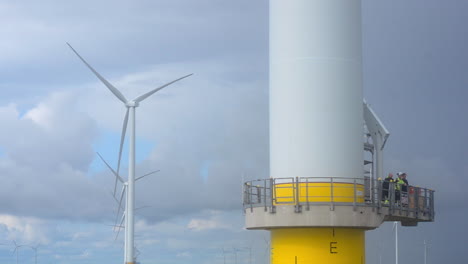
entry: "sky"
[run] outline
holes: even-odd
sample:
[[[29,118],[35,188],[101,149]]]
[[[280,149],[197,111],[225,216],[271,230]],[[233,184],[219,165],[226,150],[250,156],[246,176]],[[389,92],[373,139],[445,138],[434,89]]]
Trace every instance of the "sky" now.
[[[194,75],[163,90],[143,102],[137,110],[137,176],[159,169],[159,173],[137,182],[136,243],[140,263],[200,264],[233,263],[267,263],[269,234],[265,231],[248,231],[244,229],[241,192],[242,180],[269,178],[268,143],[268,0],[214,0],[56,1],[19,1],[1,0],[0,5],[0,91],[0,178],[0,263],[16,263],[13,241],[24,246],[19,248],[19,263],[34,263],[34,251],[27,246],[39,246],[37,252],[38,263],[76,264],[93,263],[118,263],[123,261],[123,237],[112,232],[117,206],[111,195],[114,178],[94,154],[99,151],[113,167],[116,163],[125,108],[95,77],[67,47],[67,41],[128,98],[133,98],[164,83],[190,73]],[[400,263],[423,263],[424,239],[430,242],[428,263],[462,263],[466,258],[464,253],[468,232],[464,225],[468,216],[468,158],[467,143],[468,55],[467,0],[362,0],[364,95],[391,133],[385,152],[385,172],[407,171],[410,184],[436,189],[436,222],[400,228]],[[366,233],[367,263],[394,263],[392,223],[385,223],[378,229]],[[123,172],[127,164],[124,152]]]

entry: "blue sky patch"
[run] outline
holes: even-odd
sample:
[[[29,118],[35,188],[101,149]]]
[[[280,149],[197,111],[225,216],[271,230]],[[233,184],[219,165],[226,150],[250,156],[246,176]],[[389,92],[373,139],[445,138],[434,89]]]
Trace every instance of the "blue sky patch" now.
[[[203,183],[206,183],[208,179],[209,175],[209,171],[210,165],[211,162],[208,160],[204,160],[206,161],[203,161],[200,167],[200,175],[203,181]]]
[[[93,145],[93,149],[101,155],[114,170],[116,170],[117,165],[119,148],[120,144],[120,134],[112,131],[105,131]],[[154,148],[156,147],[156,143],[142,138],[136,137],[136,163],[140,162],[146,159]],[[100,159],[96,154],[90,166],[89,172],[92,173],[98,172],[103,170],[107,170],[106,166]],[[126,168],[128,168],[128,131],[127,136],[125,140],[122,153],[121,164],[121,170],[126,171]]]

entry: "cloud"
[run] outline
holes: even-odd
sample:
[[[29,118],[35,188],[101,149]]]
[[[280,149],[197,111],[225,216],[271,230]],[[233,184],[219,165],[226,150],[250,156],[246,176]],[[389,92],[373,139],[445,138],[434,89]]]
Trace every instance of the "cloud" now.
[[[91,181],[87,174],[88,167],[94,156],[92,144],[98,133],[94,121],[74,108],[74,98],[72,94],[65,92],[58,92],[51,95],[21,116],[15,105],[11,104],[0,108],[0,121],[5,125],[0,134],[0,144],[4,153],[0,160],[0,173],[3,184],[0,194],[1,213],[50,218],[100,218],[106,202],[103,191]],[[102,200],[102,203],[95,203],[96,199]]]
[[[74,105],[74,97],[72,93],[68,92],[57,92],[53,93],[42,102],[25,113],[24,116],[20,116],[16,106],[11,104],[2,108],[1,112],[3,113],[1,117],[6,126],[0,133],[0,142],[8,156],[13,162],[37,168],[49,168],[67,164],[74,168],[85,172],[93,155],[92,149],[89,143],[93,141],[97,134],[96,126],[93,120],[77,111]],[[47,155],[43,154],[47,151]]]
[[[232,228],[216,216],[212,216],[208,219],[191,219],[187,226],[188,229],[196,231],[202,231],[216,229],[227,229]]]
[[[181,252],[176,255],[178,258],[191,258],[192,256],[193,255],[189,252]]]
[[[66,4],[58,1],[50,0],[38,4],[33,1],[20,2],[10,1],[2,2],[0,21],[4,26],[0,30],[5,39],[0,45],[0,69],[2,76],[0,88],[8,90],[9,97],[0,98],[0,102],[21,101],[29,101],[32,97],[41,96],[48,92],[66,87],[72,88],[77,81],[93,80],[92,76],[84,74],[88,72],[64,43],[69,41],[97,70],[108,69],[104,76],[113,77],[159,63],[197,61],[207,59],[230,57],[248,61],[248,65],[260,62],[255,58],[259,53],[266,58],[268,51],[263,47],[268,39],[267,28],[267,9],[258,10],[266,5],[266,1],[255,2],[244,0],[234,2],[224,1],[175,1],[165,2],[157,1],[117,2],[108,0],[97,3],[90,1],[73,1]]]
[[[19,244],[48,244],[50,241],[50,235],[49,237],[51,231],[48,227],[47,222],[41,219],[33,217],[19,217],[11,215],[2,214],[0,217],[0,224],[3,228],[2,235],[3,239],[9,240],[11,241],[15,240]]]

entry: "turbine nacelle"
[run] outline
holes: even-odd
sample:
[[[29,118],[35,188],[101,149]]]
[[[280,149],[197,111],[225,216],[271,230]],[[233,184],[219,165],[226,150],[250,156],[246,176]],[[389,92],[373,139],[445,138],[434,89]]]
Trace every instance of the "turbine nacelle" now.
[[[129,101],[124,105],[127,107],[137,107],[139,106],[139,102],[133,101]]]

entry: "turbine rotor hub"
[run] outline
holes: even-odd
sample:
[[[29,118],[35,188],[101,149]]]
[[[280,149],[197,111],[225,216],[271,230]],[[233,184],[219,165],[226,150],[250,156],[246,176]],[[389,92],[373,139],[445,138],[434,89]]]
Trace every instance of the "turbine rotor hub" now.
[[[128,107],[138,107],[139,105],[139,103],[135,101],[128,101],[125,105]]]

